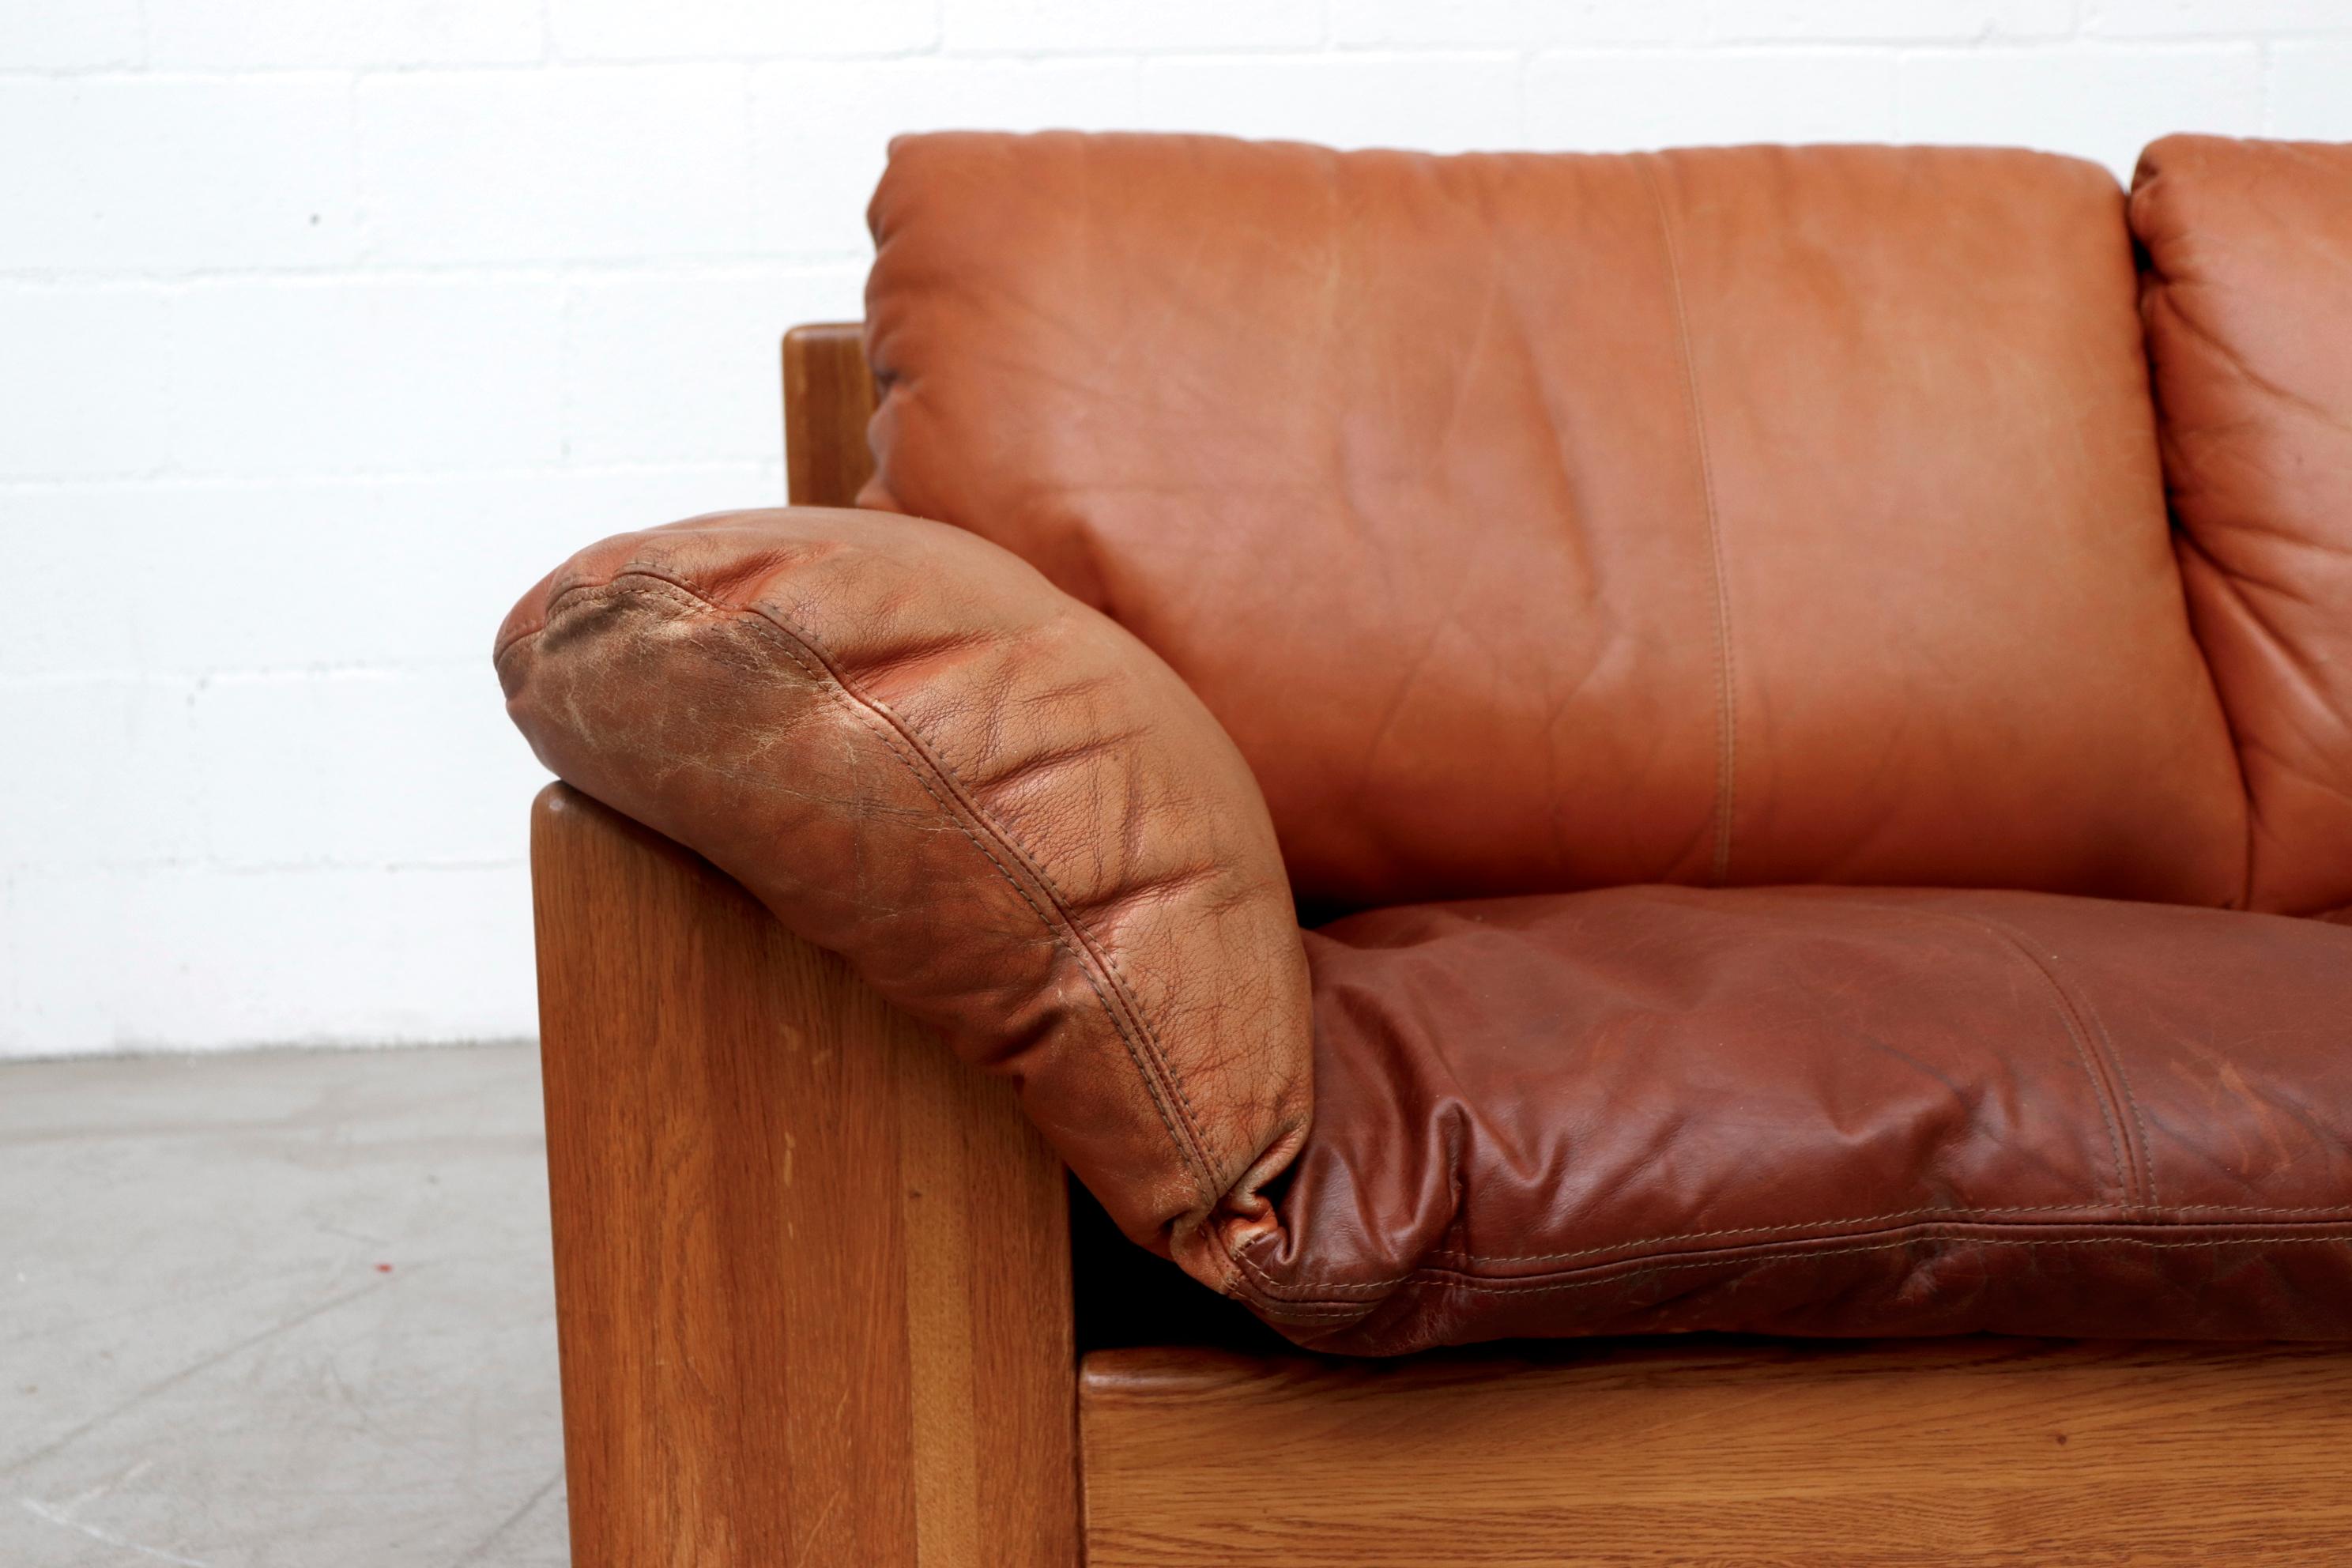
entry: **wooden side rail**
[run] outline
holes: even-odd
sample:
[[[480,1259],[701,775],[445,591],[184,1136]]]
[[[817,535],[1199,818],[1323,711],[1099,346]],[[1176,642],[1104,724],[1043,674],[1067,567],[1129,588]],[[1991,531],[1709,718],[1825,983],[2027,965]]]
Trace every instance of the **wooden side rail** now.
[[[1007,1085],[980,1078],[854,978],[838,960],[791,937],[737,885],[685,850],[560,784],[535,802],[531,846],[572,1561],[583,1568],[1044,1565],[1074,1568],[1078,1559],[1072,1325],[1066,1193],[1061,1168],[1016,1111]]]

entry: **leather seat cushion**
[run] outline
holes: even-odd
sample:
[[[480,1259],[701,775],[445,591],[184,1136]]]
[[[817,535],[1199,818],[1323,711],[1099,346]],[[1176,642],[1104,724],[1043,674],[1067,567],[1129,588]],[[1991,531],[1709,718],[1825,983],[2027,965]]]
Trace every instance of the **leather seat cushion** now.
[[[1714,1330],[1819,1335],[1997,1332],[2220,1339],[2352,1337],[2352,930],[2311,921],[2017,893],[1651,889],[1376,910],[1311,933],[1318,1117],[1278,1204],[1282,1229],[1240,1248],[1244,1298],[1284,1331],[1321,1349],[1382,1353],[1488,1338]]]
[[[2190,637],[2168,528],[2122,192],[2093,164],[2018,151],[1845,147],[1713,149],[1635,156],[1409,155],[1190,137],[952,134],[900,140],[874,202],[867,345],[885,393],[871,432],[879,468],[862,502],[953,522],[1005,545],[1127,626],[1175,668],[1236,741],[1265,792],[1294,885],[1313,908],[1647,882],[1982,885],[2221,904],[2245,890],[2245,798],[2211,680]]]

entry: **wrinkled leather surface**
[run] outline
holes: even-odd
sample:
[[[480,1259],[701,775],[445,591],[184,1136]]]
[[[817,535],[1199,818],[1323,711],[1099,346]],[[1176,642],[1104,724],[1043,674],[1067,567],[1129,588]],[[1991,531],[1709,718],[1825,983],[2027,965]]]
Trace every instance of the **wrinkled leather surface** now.
[[[867,291],[869,352],[886,392],[872,429],[878,470],[862,502],[942,519],[1007,545],[1165,656],[1234,736],[1265,789],[1298,895],[1318,908],[1640,882],[1992,885],[2220,905],[2245,891],[2245,797],[2211,682],[2190,637],[2168,538],[2122,193],[2091,164],[2027,153],[1951,149],[1739,148],[1635,156],[1419,156],[1190,137],[947,134],[900,140],[870,211],[879,251]]]
[[[843,955],[885,995],[941,1031],[961,1055],[1015,1078],[1027,1111],[1123,1227],[1220,1285],[1229,1269],[1216,1229],[1263,1215],[1255,1185],[1293,1153],[1310,1113],[1305,961],[1271,828],[1247,769],[1196,699],[1133,638],[987,542],[937,523],[858,512],[799,509],[717,515],[603,542],[561,567],[516,605],[499,638],[498,663],[511,714],[546,765],[577,787],[698,851],[747,886],[794,932]]]
[[[2129,208],[2133,230],[2147,254],[2143,307],[2161,416],[2165,468],[2181,534],[2179,550],[2194,625],[2225,702],[2252,804],[2250,902],[2256,908],[2307,914],[2352,900],[2352,145],[2247,142],[2186,135],[2157,142],[2142,156]]]
[[[1494,1337],[1716,1330],[1845,1336],[1971,1331],[2235,1339],[2352,1338],[2352,929],[2279,917],[2014,893],[1627,889],[1566,896],[1381,910],[1312,932],[1318,1120],[1278,1205],[1282,1231],[1252,1243],[1239,1293],[1282,1331],[1320,1349],[1385,1353]]]

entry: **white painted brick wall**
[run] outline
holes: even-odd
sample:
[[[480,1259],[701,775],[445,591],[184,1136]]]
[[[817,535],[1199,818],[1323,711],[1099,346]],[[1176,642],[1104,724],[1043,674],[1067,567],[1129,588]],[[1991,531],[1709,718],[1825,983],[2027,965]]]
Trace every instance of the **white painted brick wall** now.
[[[0,0],[0,529],[16,592],[0,632],[0,1055],[293,1040],[376,1042],[526,1034],[533,1027],[522,807],[540,773],[500,715],[486,646],[508,602],[572,547],[615,529],[779,496],[774,337],[789,322],[857,314],[865,204],[889,134],[949,125],[1200,128],[1362,144],[1612,148],[1717,140],[1832,138],[2020,142],[2087,153],[2124,174],[2145,139],[2176,128],[2352,139],[2352,2],[2336,0]]]

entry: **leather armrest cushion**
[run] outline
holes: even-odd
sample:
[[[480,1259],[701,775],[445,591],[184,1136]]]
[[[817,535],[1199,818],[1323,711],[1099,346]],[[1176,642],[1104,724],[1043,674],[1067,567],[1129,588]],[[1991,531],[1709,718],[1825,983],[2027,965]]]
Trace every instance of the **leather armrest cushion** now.
[[[1259,1189],[1300,1146],[1312,1107],[1307,974],[1288,884],[1262,796],[1238,751],[1180,679],[1133,637],[999,547],[946,525],[878,512],[788,509],[714,515],[612,539],[580,553],[526,595],[499,633],[496,658],[512,717],[548,767],[573,785],[699,852],[751,889],[794,933],[841,954],[884,995],[938,1030],[961,1057],[1014,1078],[1026,1111],[1125,1230],[1222,1289],[1232,1282],[1232,1250],[1273,1221]]]

